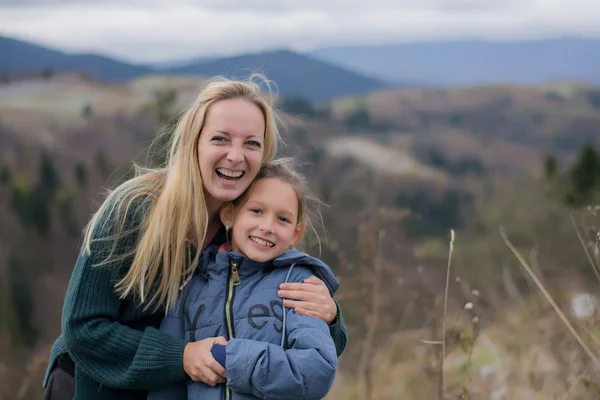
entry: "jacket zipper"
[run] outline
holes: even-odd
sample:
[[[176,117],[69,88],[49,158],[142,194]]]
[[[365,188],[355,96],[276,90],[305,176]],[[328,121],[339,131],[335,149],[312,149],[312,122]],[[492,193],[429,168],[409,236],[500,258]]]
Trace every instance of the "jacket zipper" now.
[[[227,341],[235,337],[234,324],[232,313],[232,308],[235,291],[235,286],[240,285],[241,281],[238,270],[239,266],[238,262],[231,258],[229,261],[230,268],[227,285],[225,308],[225,316],[227,335]],[[231,391],[226,385],[225,396],[225,400],[232,400],[232,395]]]

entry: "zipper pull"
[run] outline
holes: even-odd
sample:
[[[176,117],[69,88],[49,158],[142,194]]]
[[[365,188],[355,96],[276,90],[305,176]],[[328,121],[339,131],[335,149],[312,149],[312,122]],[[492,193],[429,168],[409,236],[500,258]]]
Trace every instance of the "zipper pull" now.
[[[233,283],[234,286],[237,286],[241,284],[241,279],[239,275],[238,268],[238,264],[234,261],[231,262],[231,267]]]

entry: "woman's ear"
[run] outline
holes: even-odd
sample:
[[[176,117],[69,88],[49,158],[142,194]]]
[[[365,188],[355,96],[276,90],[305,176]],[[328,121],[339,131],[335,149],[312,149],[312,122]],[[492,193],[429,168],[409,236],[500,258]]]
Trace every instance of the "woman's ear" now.
[[[230,202],[222,206],[221,210],[220,211],[220,216],[222,224],[227,228],[231,228],[232,224],[233,224],[234,214],[234,205]]]

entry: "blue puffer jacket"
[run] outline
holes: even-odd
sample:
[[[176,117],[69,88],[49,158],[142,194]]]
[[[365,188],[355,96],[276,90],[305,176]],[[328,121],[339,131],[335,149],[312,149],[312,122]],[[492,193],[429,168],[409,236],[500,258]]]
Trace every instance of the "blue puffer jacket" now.
[[[164,318],[160,329],[174,336],[194,341],[210,337],[223,336],[227,338],[226,359],[227,383],[212,387],[201,382],[191,381],[148,394],[150,400],[181,399],[208,400],[217,399],[280,399],[321,399],[328,393],[334,380],[337,366],[336,350],[327,323],[317,318],[297,314],[294,310],[283,307],[281,298],[276,295],[282,282],[301,282],[313,274],[324,281],[333,295],[338,288],[338,283],[329,267],[320,260],[293,249],[267,264],[255,262],[235,252],[219,252],[217,246],[211,246],[204,252],[199,266],[192,278],[182,291],[176,307]]]

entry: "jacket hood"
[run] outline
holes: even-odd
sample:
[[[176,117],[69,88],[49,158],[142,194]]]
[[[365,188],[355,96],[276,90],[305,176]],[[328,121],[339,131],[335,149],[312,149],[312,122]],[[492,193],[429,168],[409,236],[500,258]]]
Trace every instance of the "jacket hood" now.
[[[295,249],[290,249],[282,255],[274,260],[273,261],[273,267],[286,267],[294,264],[304,266],[312,269],[315,276],[324,281],[330,291],[331,296],[339,289],[339,283],[330,267],[321,260],[308,254]]]
[[[312,269],[314,275],[325,283],[332,295],[339,289],[339,283],[329,266],[319,259],[295,249],[290,249],[280,256],[272,260],[265,262],[256,262],[239,253],[231,251],[223,251],[219,252],[219,245],[209,245],[204,252],[198,266],[198,272],[206,276],[209,274],[209,268],[213,260],[217,260],[215,264],[220,265],[227,264],[231,256],[241,260],[240,272],[251,269],[282,268],[290,267],[293,265],[306,267]]]

